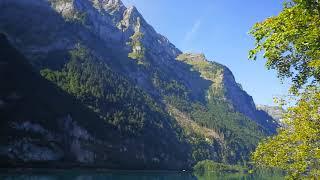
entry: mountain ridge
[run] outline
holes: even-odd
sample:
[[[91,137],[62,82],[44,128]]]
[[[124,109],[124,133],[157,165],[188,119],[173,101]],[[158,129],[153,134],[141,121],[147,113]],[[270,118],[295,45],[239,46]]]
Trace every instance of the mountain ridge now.
[[[114,128],[116,134],[122,138],[114,145],[121,146],[120,153],[115,149],[107,151],[115,156],[111,159],[119,167],[135,168],[173,169],[190,168],[195,162],[207,159],[228,163],[235,163],[247,161],[250,153],[260,139],[275,132],[277,124],[269,121],[270,117],[265,112],[257,110],[252,98],[236,82],[232,73],[227,67],[207,60],[204,55],[184,54],[178,49],[166,38],[155,31],[143,18],[136,8],[126,8],[120,0],[52,0],[30,1],[26,3],[22,0],[5,0],[0,2],[0,30],[6,34],[11,44],[23,54],[41,76],[69,95],[74,97],[80,104],[88,108],[104,122]],[[101,147],[95,144],[93,149],[87,150],[92,154],[96,154],[98,158],[104,154],[95,149],[103,150],[107,147]],[[93,162],[100,163],[107,167],[114,167],[103,158],[101,162],[94,158]],[[61,156],[70,159],[68,150]],[[79,118],[74,121],[85,122],[91,120]],[[85,143],[79,143],[78,149],[86,147]],[[79,163],[77,159],[71,159],[71,163]],[[125,157],[133,162],[125,162]],[[83,163],[91,164],[91,160]],[[170,152],[169,147],[175,147]],[[203,128],[203,132],[196,129]]]

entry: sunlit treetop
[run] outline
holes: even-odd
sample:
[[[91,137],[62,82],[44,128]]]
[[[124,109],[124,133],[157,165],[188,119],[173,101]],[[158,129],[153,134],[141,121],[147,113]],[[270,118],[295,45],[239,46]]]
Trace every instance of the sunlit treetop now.
[[[278,16],[271,17],[259,23],[255,24],[250,33],[255,38],[256,42],[255,48],[250,51],[249,58],[255,60],[260,53],[263,53],[263,57],[267,59],[266,65],[268,69],[276,69],[280,78],[291,78],[293,83],[291,88],[292,92],[296,92],[305,85],[310,86],[318,86],[320,81],[320,2],[317,0],[292,0],[284,4],[284,8]]]

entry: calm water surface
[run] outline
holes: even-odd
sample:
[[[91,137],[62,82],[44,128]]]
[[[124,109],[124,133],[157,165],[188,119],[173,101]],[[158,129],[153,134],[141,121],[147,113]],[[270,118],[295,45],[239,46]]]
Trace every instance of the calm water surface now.
[[[249,180],[253,179],[264,180],[271,180],[284,179],[280,175],[270,174],[265,174],[263,173],[250,175],[240,174],[225,174],[209,173],[201,176],[186,172],[146,172],[112,171],[106,171],[72,170],[47,170],[27,171],[23,170],[19,171],[5,171],[0,172],[0,179],[3,180],[198,180],[209,180],[214,179],[221,180],[225,179],[236,180]]]

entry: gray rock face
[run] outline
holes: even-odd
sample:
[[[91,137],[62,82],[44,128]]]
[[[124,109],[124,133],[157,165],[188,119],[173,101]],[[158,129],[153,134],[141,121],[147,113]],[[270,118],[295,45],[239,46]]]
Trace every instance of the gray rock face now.
[[[58,147],[53,145],[50,147],[51,146],[47,147],[37,145],[36,143],[29,139],[25,138],[22,138],[24,139],[14,142],[13,141],[10,145],[1,147],[0,155],[5,156],[7,156],[13,160],[19,160],[24,162],[37,161],[56,161],[61,159],[62,158],[62,154],[60,152],[53,150]]]
[[[276,129],[279,125],[279,123],[275,120],[273,116],[261,109],[258,109],[255,104],[253,98],[247,92],[242,89],[241,85],[236,82],[234,77],[231,71],[226,67],[224,67],[224,84],[226,96],[228,101],[233,105],[235,110],[245,115],[251,119],[256,121],[256,122],[270,130],[271,133],[275,133]]]
[[[19,25],[21,29],[29,29],[25,34],[31,34],[34,32],[39,32],[32,35],[33,39],[31,45],[29,39],[21,38],[22,34],[9,34],[9,37],[16,46],[29,57],[32,52],[37,53],[42,52],[46,53],[50,51],[69,48],[79,40],[73,38],[74,34],[70,34],[69,28],[66,28],[62,21],[55,13],[59,13],[62,17],[68,21],[81,21],[89,31],[103,39],[107,45],[112,43],[112,46],[120,46],[130,52],[130,47],[126,44],[130,41],[130,37],[136,32],[141,32],[143,35],[142,43],[148,50],[151,56],[159,61],[164,62],[170,60],[174,60],[177,55],[181,53],[174,45],[170,43],[168,39],[156,32],[144,19],[135,7],[126,8],[121,1],[115,0],[33,0],[29,1],[19,0],[4,0],[0,2],[0,8],[3,10],[0,17],[1,21],[0,28],[6,32],[11,30],[6,28],[12,26],[11,22],[24,21]],[[32,23],[38,23],[31,26],[42,30],[40,31],[24,26],[30,23],[31,19],[22,16],[25,14],[31,14],[34,10],[39,12],[32,17]],[[38,38],[42,37],[42,43],[34,43]],[[53,30],[60,34],[50,34]],[[43,42],[43,36],[47,38],[47,42]],[[11,17],[10,23],[6,17]],[[14,20],[18,16],[23,18]],[[43,17],[50,17],[46,21]],[[90,37],[82,37],[87,39]],[[39,11],[38,8],[42,9]]]
[[[232,103],[235,109],[244,114],[250,118],[255,119],[257,119],[255,115],[256,111],[256,107],[252,97],[245,92],[236,82],[232,72],[226,67],[224,67],[223,76],[223,81],[224,85],[227,99]]]
[[[0,2],[1,13],[0,18],[0,28],[2,32],[6,32],[12,44],[21,52],[26,56],[29,57],[39,56],[39,54],[47,54],[53,51],[72,48],[77,41],[71,34],[70,29],[66,27],[65,20],[57,16],[57,12],[52,9],[50,1],[44,0],[32,0],[28,1],[22,0],[4,0]],[[66,5],[62,7],[61,11],[67,11],[71,7]]]
[[[134,6],[127,8],[123,5],[121,1],[113,0],[75,0],[71,1],[52,1],[52,5],[54,9],[65,17],[71,16],[71,14],[80,13],[85,13],[85,23],[90,31],[91,31],[106,41],[111,41],[116,44],[124,45],[130,41],[130,37],[136,32],[140,32],[144,35],[142,41],[144,45],[150,52],[152,54],[156,56],[162,54],[164,54],[173,59],[181,52],[170,43],[168,39],[158,33],[146,22],[142,16]]]
[[[63,158],[68,158],[66,154],[71,153],[73,156],[75,162],[90,164],[95,161],[95,152],[87,146],[84,146],[84,144],[90,144],[93,146],[96,144],[102,144],[102,142],[92,137],[86,130],[80,127],[69,115],[59,120],[60,124],[60,133],[54,132],[46,129],[39,124],[32,123],[28,121],[23,122],[19,124],[15,121],[12,125],[13,128],[21,132],[30,134],[34,134],[38,136],[42,136],[43,142],[39,142],[38,138],[26,137],[22,139],[14,141],[7,145],[1,145],[0,155],[9,157],[14,160],[21,160],[25,162],[36,161],[57,161]],[[64,144],[68,145],[62,148],[59,144]]]
[[[92,145],[98,142],[98,141],[94,138],[84,129],[77,124],[75,120],[74,122],[69,114],[67,117],[63,118],[60,120],[61,128],[63,129],[64,139],[69,145],[70,152],[75,158],[77,162],[91,164],[95,162],[95,152],[93,152],[90,148],[88,149],[82,145],[91,142]],[[101,141],[99,141],[99,143],[101,143]]]
[[[257,104],[257,109],[262,110],[266,112],[272,117],[276,120],[281,124],[281,120],[285,112],[285,110],[280,107],[276,106],[259,105],[258,105]]]

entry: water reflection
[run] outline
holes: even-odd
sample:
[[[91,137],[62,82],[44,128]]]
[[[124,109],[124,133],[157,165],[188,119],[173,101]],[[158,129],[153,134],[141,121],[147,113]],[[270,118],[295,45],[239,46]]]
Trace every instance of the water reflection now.
[[[258,172],[254,174],[235,173],[217,173],[213,172],[211,173],[207,173],[203,175],[198,175],[196,176],[198,180],[280,180],[284,179],[284,175],[283,175],[279,173],[274,173]]]
[[[222,173],[207,173],[203,175],[195,175],[191,173],[179,172],[128,172],[98,171],[91,171],[75,170],[63,171],[41,170],[43,171],[32,172],[28,171],[10,172],[4,172],[0,173],[0,179],[3,180],[198,180],[196,179],[203,180],[226,180],[249,180],[253,179],[266,180],[272,180],[283,179],[283,176],[278,174],[274,174],[258,173],[249,175],[249,174]]]

